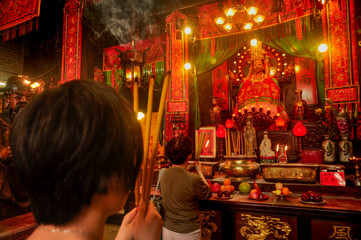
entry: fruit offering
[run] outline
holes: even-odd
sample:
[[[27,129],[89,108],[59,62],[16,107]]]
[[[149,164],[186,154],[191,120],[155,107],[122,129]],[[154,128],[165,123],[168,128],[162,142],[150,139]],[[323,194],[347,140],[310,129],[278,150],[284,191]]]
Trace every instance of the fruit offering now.
[[[307,202],[322,202],[323,200],[323,198],[321,194],[313,192],[314,191],[308,191],[307,193],[303,193],[301,196],[301,200]]]
[[[235,188],[232,184],[231,186],[231,180],[227,178],[223,181],[224,185],[220,185],[219,183],[215,183],[212,185],[209,180],[209,182],[208,182],[211,187],[212,193],[217,193],[217,197],[220,198],[224,196],[225,198],[229,198],[233,192],[234,192]]]
[[[247,182],[242,182],[241,185],[240,183],[238,188],[240,192],[241,193],[249,193],[251,190],[251,185]]]
[[[291,193],[288,187],[284,187],[282,183],[279,182],[275,184],[275,188],[276,190],[272,192],[276,195],[281,196],[286,196],[290,194],[291,194]]]
[[[254,182],[254,186],[255,188],[251,190],[251,191],[248,197],[252,199],[259,200],[260,200],[264,199],[266,195],[264,195],[255,181]]]

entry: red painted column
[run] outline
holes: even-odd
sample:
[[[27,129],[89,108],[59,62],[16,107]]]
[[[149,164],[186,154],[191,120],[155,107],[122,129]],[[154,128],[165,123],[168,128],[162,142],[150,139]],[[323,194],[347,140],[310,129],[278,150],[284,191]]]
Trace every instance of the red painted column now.
[[[82,28],[83,8],[81,0],[67,0],[64,8],[63,21],[63,36],[62,59],[61,84],[75,79],[80,79],[81,67],[81,57],[82,35]]]
[[[189,122],[189,108],[188,85],[188,71],[185,72],[184,65],[188,60],[188,39],[184,32],[184,29],[188,23],[188,19],[185,15],[178,11],[175,11],[166,18],[166,28],[167,32],[166,41],[166,71],[171,71],[171,80],[169,88],[169,93],[166,100],[166,127],[165,131],[166,141],[170,141],[173,136],[172,131],[172,121],[177,114],[181,114],[185,121],[185,129],[184,134],[188,136]]]

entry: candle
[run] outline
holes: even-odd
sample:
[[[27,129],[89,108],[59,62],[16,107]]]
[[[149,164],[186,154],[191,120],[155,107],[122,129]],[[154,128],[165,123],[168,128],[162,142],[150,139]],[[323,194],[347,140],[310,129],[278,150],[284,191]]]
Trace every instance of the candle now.
[[[150,129],[151,121],[152,110],[153,102],[153,98],[154,82],[155,80],[153,75],[149,80],[148,99],[147,108],[146,123],[144,139],[144,150],[142,168],[143,169],[142,174],[142,195],[144,198],[146,189],[145,184],[147,177],[148,168],[149,148]]]
[[[170,77],[170,72],[167,72],[167,73],[164,80],[161,97],[158,111],[157,118],[158,120],[156,124],[156,128],[154,134],[154,139],[153,143],[151,156],[149,164],[149,173],[147,174],[146,185],[146,191],[144,196],[143,197],[144,202],[145,202],[147,206],[149,202],[152,183],[153,175],[154,171],[155,157],[157,150],[158,143],[160,130],[162,124],[162,120],[161,120],[163,116],[165,105],[166,96],[168,92],[169,81]]]

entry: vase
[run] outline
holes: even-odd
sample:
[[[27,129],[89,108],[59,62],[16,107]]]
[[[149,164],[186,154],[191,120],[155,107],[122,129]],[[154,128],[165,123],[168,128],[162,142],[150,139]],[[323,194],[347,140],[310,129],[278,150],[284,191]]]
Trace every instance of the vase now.
[[[331,140],[330,140],[328,135],[324,135],[325,140],[322,143],[322,148],[324,152],[324,159],[325,163],[334,163],[336,159],[335,158],[335,142],[334,142]]]
[[[300,89],[296,89],[295,91],[296,95],[296,99],[294,102],[293,106],[294,118],[299,120],[303,120],[305,116],[307,108],[307,104],[305,100],[303,99],[302,98],[302,90]]]
[[[340,161],[343,163],[348,163],[350,162],[349,159],[350,158],[353,156],[353,148],[352,141],[348,140],[349,134],[344,134],[342,135],[341,136],[342,140],[339,143],[339,153]]]

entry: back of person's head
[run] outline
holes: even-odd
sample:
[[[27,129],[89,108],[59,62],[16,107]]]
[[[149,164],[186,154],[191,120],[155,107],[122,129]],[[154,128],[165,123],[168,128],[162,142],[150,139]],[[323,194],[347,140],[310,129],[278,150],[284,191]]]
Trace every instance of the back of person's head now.
[[[165,155],[172,163],[176,165],[180,165],[184,163],[189,155],[190,154],[192,153],[193,146],[191,138],[187,136],[182,135],[174,138],[166,145],[165,150]]]
[[[89,206],[94,194],[106,194],[109,181],[115,180],[119,183],[119,187],[125,194],[132,190],[141,164],[143,153],[143,147],[141,129],[129,104],[112,87],[92,81],[76,80],[46,91],[32,99],[16,117],[11,131],[10,142],[13,155],[20,174],[28,190],[34,215],[39,224],[49,224],[62,225],[74,219],[83,207]]]

